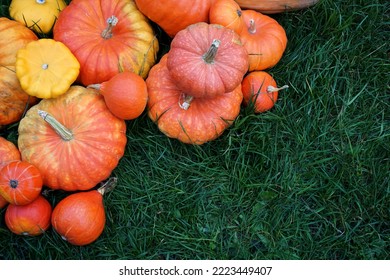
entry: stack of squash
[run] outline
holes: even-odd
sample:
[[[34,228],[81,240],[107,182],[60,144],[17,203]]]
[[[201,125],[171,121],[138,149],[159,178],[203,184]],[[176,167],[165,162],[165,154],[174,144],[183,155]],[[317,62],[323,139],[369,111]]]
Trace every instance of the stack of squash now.
[[[0,137],[0,207],[6,207],[6,224],[14,233],[26,235],[40,235],[51,226],[66,240],[74,245],[86,245],[97,239],[104,229],[105,217],[102,195],[117,182],[110,176],[124,154],[127,142],[126,122],[137,118],[146,110],[149,117],[165,135],[187,144],[200,145],[218,138],[239,116],[242,105],[254,104],[255,113],[271,110],[277,99],[278,88],[275,81],[265,70],[273,67],[280,61],[287,46],[287,36],[283,27],[274,19],[266,14],[307,7],[318,1],[276,1],[190,0],[173,1],[129,0],[71,0],[68,6],[65,1],[51,0],[38,0],[34,1],[12,0],[9,11],[11,19],[0,17],[0,126],[18,124],[18,139],[16,144]],[[53,207],[42,194],[43,187],[73,192]],[[159,35],[169,41],[169,49],[164,52],[159,43]]]

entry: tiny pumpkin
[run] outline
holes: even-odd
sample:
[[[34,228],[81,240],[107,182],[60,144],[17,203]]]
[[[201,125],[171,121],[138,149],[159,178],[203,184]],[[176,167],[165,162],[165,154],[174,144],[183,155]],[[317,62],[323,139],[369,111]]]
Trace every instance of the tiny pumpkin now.
[[[87,190],[92,188],[109,176],[123,155],[126,144],[126,123],[112,114],[107,107],[102,96],[95,90],[79,86],[72,86],[66,93],[56,98],[41,100],[38,104],[29,109],[25,116],[20,122],[18,128],[18,147],[21,152],[22,159],[35,165],[41,172],[45,186],[54,189],[60,189],[68,191]]]
[[[171,48],[167,57],[167,66],[171,76],[181,90],[189,94],[194,97],[213,97],[219,94],[233,91],[241,82],[244,75],[248,69],[248,55],[245,48],[242,45],[239,36],[232,30],[217,24],[209,24],[203,22],[192,25],[181,31],[176,34],[171,43]]]
[[[219,24],[224,26],[233,30],[239,34],[245,26],[244,22],[242,18],[242,11],[240,7],[235,0],[217,0],[213,2],[210,8],[209,15],[209,19],[210,23],[215,24]]]
[[[2,167],[0,171],[0,195],[11,204],[18,205],[25,205],[30,203],[38,197],[42,189],[43,184],[42,177],[39,170],[33,165],[28,162],[24,161],[12,161]]]
[[[117,74],[109,80],[100,84],[93,84],[88,86],[88,88],[93,88],[98,90],[103,96],[107,106],[112,113],[119,118],[126,120],[131,120],[140,116],[146,107],[148,96],[145,80],[138,75],[132,72],[122,72]]]
[[[9,7],[9,12],[11,17],[15,20],[25,25],[30,28],[36,32],[45,34],[50,32],[59,14],[66,6],[66,2],[63,0],[12,0]]]
[[[157,125],[161,132],[171,138],[175,138],[184,143],[198,145],[214,140],[218,137],[234,122],[240,111],[240,107],[242,100],[241,84],[232,91],[221,94],[211,98],[200,98],[192,96],[178,88],[176,83],[172,78],[167,67],[167,55],[163,55],[159,63],[152,68],[146,81],[149,95],[148,106],[148,115]]]
[[[30,203],[25,205],[16,205],[10,204],[7,208],[5,214],[5,223],[9,230],[16,234],[20,235],[37,236],[42,234],[50,227],[51,223],[51,219],[52,207],[50,203],[41,194],[37,198]]]
[[[17,52],[16,65],[16,74],[20,82],[22,88],[30,95],[40,98],[55,98],[65,93],[77,78],[79,73],[80,65],[76,58],[71,52],[63,43],[50,39],[39,39],[41,40],[31,42]]]
[[[73,245],[82,246],[87,245],[97,240],[104,230],[106,219],[106,215],[104,206],[103,195],[114,187],[116,182],[116,178],[110,178],[104,185],[96,190],[92,190],[84,192],[73,193],[61,200],[54,208],[52,213],[51,222],[54,229],[63,239]]]
[[[279,62],[283,55],[287,45],[287,36],[284,29],[276,20],[271,17],[252,10],[242,10],[242,16],[245,23],[245,26],[241,32],[240,37],[243,44],[249,55],[249,72],[257,70],[264,70],[274,66]]]
[[[246,107],[251,103],[254,105],[254,109],[255,113],[261,113],[269,110],[273,108],[278,98],[278,92],[283,89],[288,88],[287,84],[277,89],[276,82],[272,76],[268,73],[264,71],[255,71],[248,73],[244,78],[242,82],[243,102]]]

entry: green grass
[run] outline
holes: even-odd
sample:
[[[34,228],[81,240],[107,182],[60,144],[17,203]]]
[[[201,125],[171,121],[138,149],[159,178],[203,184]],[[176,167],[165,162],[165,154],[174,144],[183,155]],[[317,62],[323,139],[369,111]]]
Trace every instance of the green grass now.
[[[289,40],[286,52],[278,65],[268,71],[280,85],[287,84],[290,88],[280,93],[280,99],[271,111],[256,116],[249,108],[243,108],[235,123],[218,139],[200,146],[187,145],[164,136],[145,114],[133,121],[128,121],[128,143],[125,155],[113,173],[119,180],[116,189],[105,197],[107,216],[106,228],[100,238],[92,244],[84,247],[77,247],[67,244],[51,229],[41,237],[22,237],[11,233],[4,224],[4,208],[0,213],[0,259],[390,259],[390,116],[389,81],[390,35],[389,22],[390,6],[387,0],[323,0],[310,9],[273,15],[286,30]],[[11,125],[1,130],[0,134],[13,141],[17,138],[16,125]],[[47,197],[54,205],[64,193],[50,192]],[[6,16],[8,1],[1,1],[1,14]]]

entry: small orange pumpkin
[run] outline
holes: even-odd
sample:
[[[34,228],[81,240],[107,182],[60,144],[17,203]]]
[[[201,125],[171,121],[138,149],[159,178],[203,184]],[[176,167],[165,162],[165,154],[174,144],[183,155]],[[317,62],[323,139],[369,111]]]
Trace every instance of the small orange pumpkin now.
[[[0,137],[0,167],[7,164],[7,163],[11,161],[20,160],[21,156],[20,152],[16,146],[10,141],[3,137]]]
[[[264,71],[254,71],[245,76],[242,82],[243,102],[246,106],[251,103],[254,105],[254,109],[255,113],[261,113],[271,109],[275,104],[278,98],[278,91],[289,87],[286,85],[280,88],[277,88],[276,82],[272,76],[268,73]]]
[[[43,234],[50,226],[51,222],[50,217],[51,219],[52,208],[50,203],[40,194],[35,200],[28,204],[24,205],[16,205],[10,204],[7,208],[5,214],[5,222],[8,228],[14,233],[19,235],[23,235],[36,236]]]
[[[96,190],[74,193],[61,200],[54,208],[52,215],[51,222],[54,229],[63,239],[72,244],[80,246],[87,245],[95,241],[102,233],[105,227],[106,217],[103,200],[103,195],[114,187],[116,183],[116,178],[110,178],[104,185]]]
[[[0,195],[11,204],[20,205],[25,205],[30,203],[38,197],[42,189],[43,184],[42,177],[39,170],[33,165],[25,161],[12,161],[1,168],[0,172]]]
[[[105,102],[109,110],[117,117],[126,120],[131,120],[140,116],[146,107],[148,96],[145,80],[138,75],[132,72],[122,72],[117,74],[109,80],[100,84],[93,84],[88,86],[88,88],[93,88],[99,91],[100,94],[103,95]]]
[[[273,67],[279,62],[283,55],[287,45],[287,36],[283,27],[274,19],[267,15],[262,14],[253,10],[243,10],[242,15],[245,25],[241,33],[239,34],[242,42],[248,53],[249,57],[249,69],[248,71],[263,70]]]
[[[233,30],[239,34],[243,29],[245,24],[242,17],[242,11],[240,7],[235,0],[217,0],[213,2],[210,8],[209,15],[209,20],[211,24],[219,24],[224,26]]]

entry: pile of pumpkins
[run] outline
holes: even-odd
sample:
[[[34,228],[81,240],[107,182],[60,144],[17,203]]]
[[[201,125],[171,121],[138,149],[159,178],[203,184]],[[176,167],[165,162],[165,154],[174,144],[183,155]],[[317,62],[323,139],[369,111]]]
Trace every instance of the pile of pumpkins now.
[[[217,139],[239,116],[241,105],[253,104],[254,112],[259,113],[272,109],[277,99],[279,89],[271,75],[265,71],[276,65],[282,57],[287,45],[287,37],[284,29],[275,19],[265,14],[306,7],[317,1],[300,1],[168,0],[164,1],[138,0],[73,0],[68,5],[62,0],[38,0],[34,1],[12,0],[9,10],[11,19],[0,17],[0,127],[19,122],[17,146],[5,139],[0,137],[0,207],[6,207],[5,220],[10,230],[16,234],[40,235],[51,226],[66,240],[75,245],[86,245],[96,240],[104,230],[105,216],[102,195],[115,185],[115,179],[109,177],[124,153],[126,144],[126,122],[137,118],[145,111],[161,132],[184,143],[198,145]],[[72,192],[53,208],[42,194],[42,187]],[[170,39],[169,51],[160,55],[160,45],[152,22],[162,29]]]

